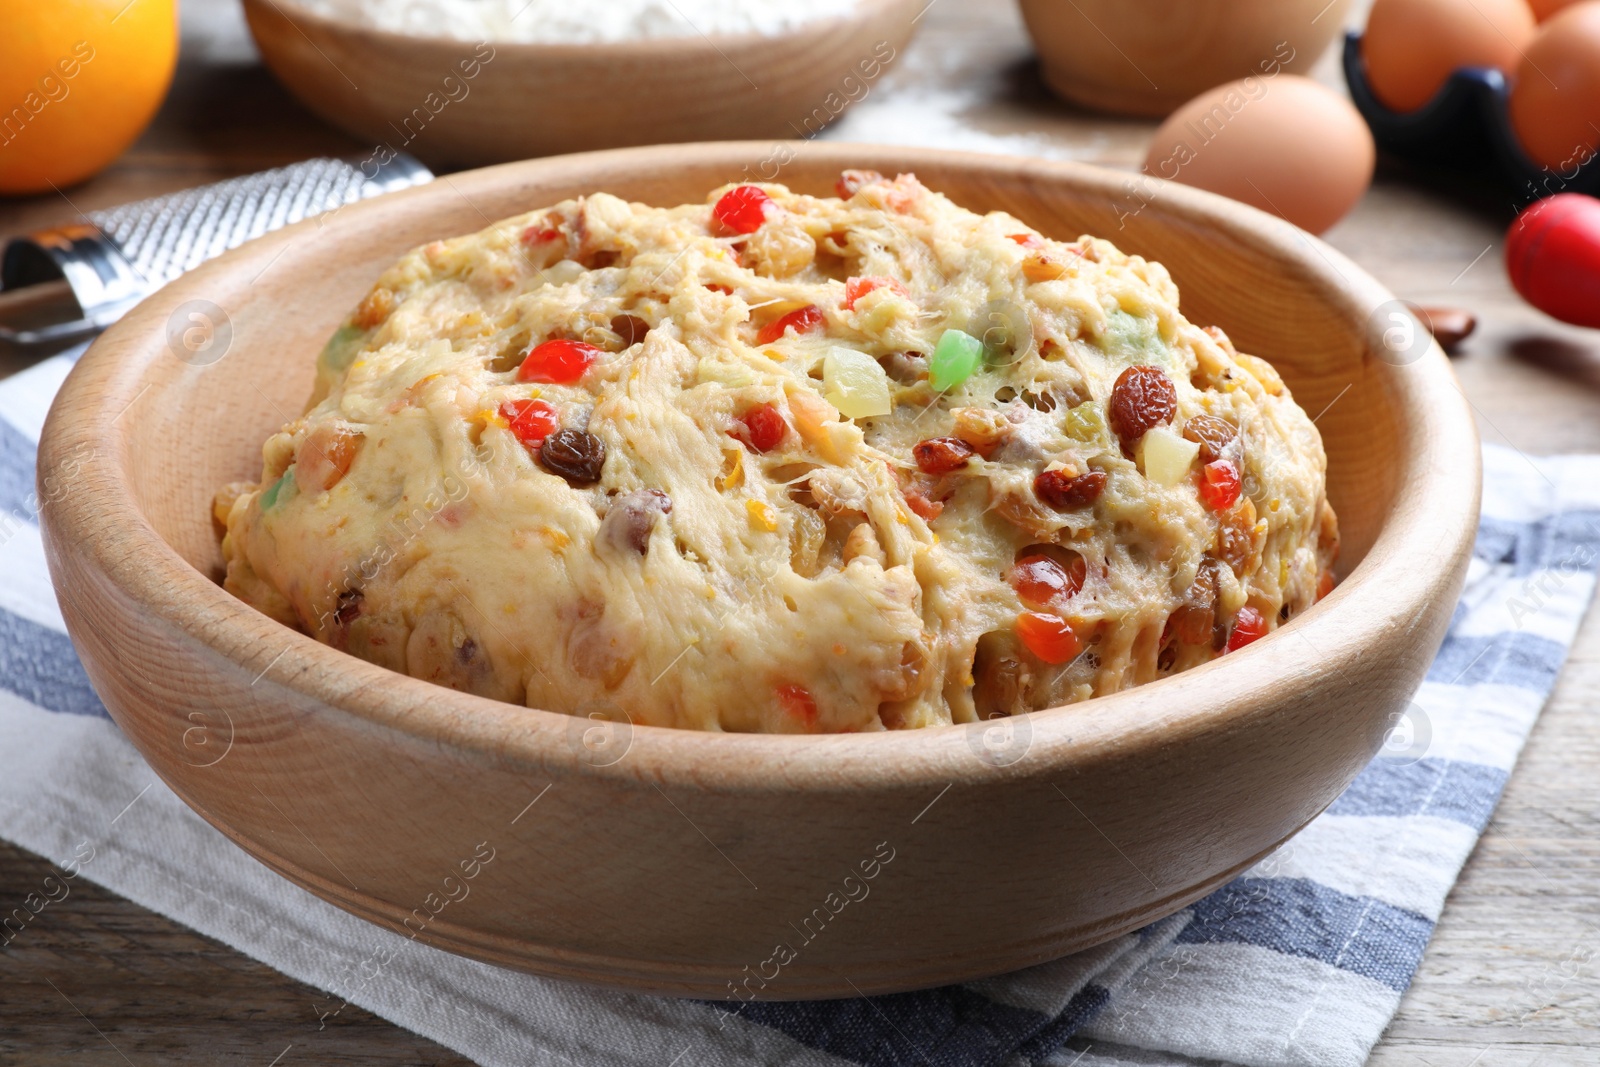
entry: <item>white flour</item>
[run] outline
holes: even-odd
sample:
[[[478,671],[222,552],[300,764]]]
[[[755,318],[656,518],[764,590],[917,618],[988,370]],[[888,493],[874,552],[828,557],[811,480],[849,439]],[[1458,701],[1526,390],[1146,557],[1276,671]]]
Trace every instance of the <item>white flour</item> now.
[[[508,42],[585,43],[722,34],[781,34],[809,21],[849,14],[860,0],[300,0],[305,7],[320,14],[406,34]]]

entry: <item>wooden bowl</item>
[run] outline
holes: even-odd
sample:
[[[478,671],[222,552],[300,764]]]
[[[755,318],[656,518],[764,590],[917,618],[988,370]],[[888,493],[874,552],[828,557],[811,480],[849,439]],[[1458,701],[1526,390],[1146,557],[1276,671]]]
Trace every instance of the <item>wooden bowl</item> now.
[[[1060,238],[1096,231],[1171,268],[1191,319],[1223,326],[1245,350],[1272,357],[1322,431],[1330,458],[1329,491],[1344,528],[1343,582],[1324,602],[1269,637],[1200,669],[1099,700],[992,723],[872,735],[754,736],[617,726],[487,700],[386,671],[274,623],[224,592],[210,498],[221,483],[259,476],[261,442],[304,405],[318,348],[383,267],[412,246],[594,189],[663,205],[699,200],[771,146],[731,143],[614,151],[499,166],[353,205],[255,240],[163,288],[104,335],[68,377],[43,432],[40,461],[41,491],[46,549],[64,616],[98,692],[157,773],[199,813],[274,870],[351,912],[452,951],[527,971],[634,989],[693,995],[811,998],[900,990],[1008,971],[1082,949],[1170,913],[1230,879],[1320,813],[1371,758],[1429,666],[1457,600],[1476,526],[1480,456],[1472,419],[1442,353],[1428,340],[1409,362],[1375,348],[1373,323],[1389,328],[1390,294],[1336,252],[1274,217],[1194,189],[1162,184],[1141,212],[1127,211],[1123,174],[1070,164],[909,148],[800,143],[782,177],[798,190],[824,195],[843,167],[912,172],[974,210],[1004,209]],[[232,335],[223,357],[207,364],[181,344],[197,307]],[[770,962],[779,943],[795,951],[782,966]]]
[[[1139,116],[1165,116],[1205,90],[1247,76],[1268,77],[1277,72],[1305,73],[1341,29],[1350,0],[1049,0],[1020,0],[1022,12],[1038,53],[1044,79],[1055,92],[1067,100],[1095,110]]]
[[[243,0],[246,18],[266,65],[301,102],[327,121],[374,145],[374,154],[403,150],[436,165],[478,165],[552,154],[637,145],[714,139],[811,137],[871,90],[907,45],[926,0],[863,0],[849,17],[815,20],[781,36],[720,35],[588,44],[482,43],[393,33],[321,16],[290,0]]]

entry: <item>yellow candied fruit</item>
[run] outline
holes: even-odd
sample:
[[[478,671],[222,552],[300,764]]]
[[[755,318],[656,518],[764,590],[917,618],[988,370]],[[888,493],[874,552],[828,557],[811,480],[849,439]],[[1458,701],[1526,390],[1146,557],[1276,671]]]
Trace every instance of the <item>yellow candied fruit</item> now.
[[[570,544],[571,539],[564,531],[548,526],[542,526],[540,532],[552,549],[559,552]]]
[[[773,508],[764,502],[752,499],[746,502],[746,508],[751,522],[759,528],[767,532],[776,532],[778,528],[777,515]]]
[[[728,467],[727,472],[716,477],[715,483],[719,491],[726,491],[732,488],[736,488],[744,482],[743,455],[744,450],[741,448],[724,451],[724,464]]]
[[[1279,586],[1281,588],[1287,585],[1289,576],[1289,570],[1287,560],[1281,560],[1279,568]]]

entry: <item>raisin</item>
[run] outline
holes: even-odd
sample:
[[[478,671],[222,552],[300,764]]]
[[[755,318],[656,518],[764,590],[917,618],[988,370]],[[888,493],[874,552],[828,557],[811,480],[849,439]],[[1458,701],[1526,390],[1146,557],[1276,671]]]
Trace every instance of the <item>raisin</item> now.
[[[542,465],[574,486],[591,485],[599,481],[606,457],[605,444],[592,433],[573,429],[558,429],[546,437],[539,451],[539,459]]]
[[[972,670],[974,681],[972,693],[977,714],[980,719],[1011,716],[1026,711],[1025,703],[1029,672],[1022,658],[1015,634],[1003,631],[993,631],[983,635],[977,643]]]
[[[921,441],[913,447],[913,455],[920,470],[931,475],[942,475],[966,466],[975,451],[971,445],[957,437],[940,437]]]
[[[1176,393],[1172,382],[1161,369],[1149,366],[1134,366],[1124,370],[1115,383],[1108,408],[1109,424],[1120,440],[1124,455],[1130,458],[1146,432],[1155,426],[1171,422],[1176,410]]]
[[[1192,585],[1185,596],[1185,601],[1172,616],[1178,641],[1193,645],[1211,644],[1218,651],[1226,641],[1226,621],[1219,626],[1215,611],[1219,588],[1220,562],[1209,557],[1202,561]]]
[[[1098,499],[1107,484],[1108,476],[1104,471],[1091,471],[1074,477],[1061,470],[1048,470],[1040,473],[1035,479],[1034,490],[1040,501],[1057,510],[1070,510],[1091,505]]]
[[[618,314],[610,320],[610,329],[619,336],[625,349],[641,342],[652,327],[647,321],[637,316],[629,314]]]
[[[890,379],[901,385],[912,385],[929,379],[929,368],[927,356],[913,351],[902,351],[892,353],[878,360]]]
[[[334,613],[334,622],[341,627],[347,627],[361,616],[364,600],[364,592],[359,589],[349,589],[341,592],[338,596],[336,609]]]
[[[1225,419],[1209,414],[1198,414],[1187,420],[1181,436],[1190,441],[1199,444],[1202,463],[1210,463],[1224,458],[1229,447],[1238,436],[1238,430]]]
[[[672,512],[672,503],[668,494],[656,489],[643,489],[628,494],[614,503],[602,521],[597,542],[616,548],[628,548],[642,556],[648,554],[650,536],[659,519]]]

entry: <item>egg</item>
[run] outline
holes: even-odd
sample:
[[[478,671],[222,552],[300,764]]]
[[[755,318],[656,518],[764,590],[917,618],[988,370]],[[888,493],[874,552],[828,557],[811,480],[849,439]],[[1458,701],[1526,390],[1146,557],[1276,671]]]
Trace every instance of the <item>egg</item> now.
[[[1547,20],[1561,10],[1573,4],[1579,0],[1529,0],[1530,7],[1537,21],[1541,23]]]
[[[1600,327],[1600,200],[1582,194],[1562,193],[1537,202],[1522,212],[1506,234],[1505,253],[1507,272],[1516,290],[1532,305],[1560,320],[1580,326]]]
[[[1528,48],[1509,96],[1509,116],[1513,131],[1528,156],[1541,165],[1563,173],[1589,159],[1600,146],[1600,0],[1586,0],[1565,9],[1545,23]]]
[[[1535,21],[1526,0],[1375,0],[1360,44],[1368,82],[1379,101],[1395,112],[1409,112],[1421,108],[1431,100],[1455,70],[1465,67],[1491,67],[1508,73],[1514,69],[1535,32]]]
[[[1313,233],[1321,233],[1343,217],[1363,195],[1371,181],[1376,157],[1372,133],[1346,98],[1300,75],[1281,74],[1270,78],[1249,77],[1205,92],[1174,112],[1156,132],[1143,167],[1147,173],[1218,193],[1271,212]]]

